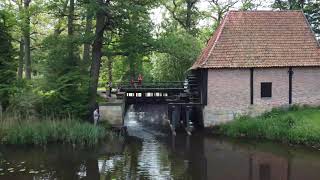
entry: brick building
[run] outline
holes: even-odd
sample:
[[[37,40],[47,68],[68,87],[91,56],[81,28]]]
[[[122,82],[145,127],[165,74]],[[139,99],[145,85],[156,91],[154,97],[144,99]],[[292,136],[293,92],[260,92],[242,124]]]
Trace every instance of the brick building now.
[[[297,104],[320,105],[320,48],[307,20],[302,11],[230,11],[224,19],[209,41],[205,49],[191,68],[193,72],[201,72],[203,88],[202,92],[204,108],[203,111],[204,127],[210,127],[231,120],[237,115],[241,114],[256,115],[276,107],[287,106],[291,104]]]

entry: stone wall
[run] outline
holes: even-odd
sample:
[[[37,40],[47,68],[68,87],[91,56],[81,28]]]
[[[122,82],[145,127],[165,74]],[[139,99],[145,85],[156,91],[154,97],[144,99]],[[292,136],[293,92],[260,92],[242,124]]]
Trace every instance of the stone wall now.
[[[124,110],[123,103],[105,103],[100,105],[99,104],[100,120],[101,121],[108,121],[108,123],[112,126],[123,126],[123,112]]]
[[[208,70],[208,104],[204,108],[204,126],[209,127],[230,121],[234,119],[234,117],[245,114],[254,116],[270,110],[275,107],[289,107],[289,76],[288,72],[289,68],[255,68],[253,75],[253,90],[254,104],[250,105],[250,69],[216,69]],[[292,99],[293,104],[297,104],[320,105],[320,81],[318,80],[320,77],[320,68],[293,68],[292,91]],[[261,82],[272,82],[272,98],[261,98]]]

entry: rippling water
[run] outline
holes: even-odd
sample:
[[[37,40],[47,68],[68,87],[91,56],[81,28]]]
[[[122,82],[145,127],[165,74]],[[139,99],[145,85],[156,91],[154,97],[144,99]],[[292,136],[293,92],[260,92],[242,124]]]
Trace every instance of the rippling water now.
[[[119,179],[192,179],[199,180],[203,179],[222,180],[320,180],[320,150],[311,149],[300,147],[295,147],[267,142],[250,141],[221,138],[197,133],[190,137],[182,133],[171,137],[166,120],[166,106],[160,105],[149,105],[147,106],[133,106],[129,107],[125,122],[128,127],[128,136],[122,141],[110,141],[91,149],[76,148],[60,145],[50,145],[45,148],[20,146],[16,147],[0,146],[0,179],[8,180],[45,179],[88,179],[92,180]]]

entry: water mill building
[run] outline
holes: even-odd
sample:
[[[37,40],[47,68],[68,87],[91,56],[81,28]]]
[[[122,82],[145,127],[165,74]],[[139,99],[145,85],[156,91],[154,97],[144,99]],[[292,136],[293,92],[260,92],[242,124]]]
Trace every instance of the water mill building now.
[[[257,115],[276,107],[288,106],[294,104],[320,105],[320,50],[318,42],[307,20],[302,11],[230,11],[225,17],[209,41],[199,57],[191,68],[192,72],[201,76],[201,92],[203,108],[203,126],[209,127],[232,120],[238,115]]]

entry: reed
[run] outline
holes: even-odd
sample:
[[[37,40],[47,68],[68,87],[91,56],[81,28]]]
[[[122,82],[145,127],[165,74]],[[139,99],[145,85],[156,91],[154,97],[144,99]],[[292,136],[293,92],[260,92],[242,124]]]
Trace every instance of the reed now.
[[[91,146],[98,143],[102,139],[107,136],[108,132],[104,127],[99,126],[95,126],[89,123],[78,120],[73,119],[69,117],[61,119],[55,119],[55,117],[47,117],[40,119],[33,117],[25,117],[23,118],[18,115],[6,114],[1,118],[0,125],[0,143],[5,144],[24,144],[45,145],[49,143],[60,142],[58,143],[78,144]]]

